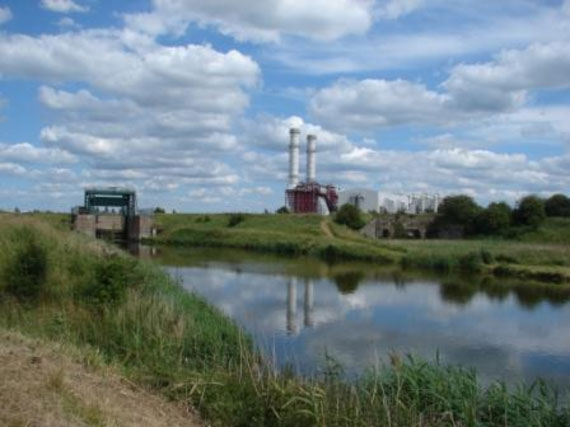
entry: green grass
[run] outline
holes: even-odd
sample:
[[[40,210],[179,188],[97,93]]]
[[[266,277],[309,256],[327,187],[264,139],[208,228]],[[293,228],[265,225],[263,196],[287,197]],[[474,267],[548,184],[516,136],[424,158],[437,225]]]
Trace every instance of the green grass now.
[[[162,232],[154,242],[178,246],[227,247],[290,255],[314,255],[326,260],[358,260],[388,265],[393,264],[409,269],[431,270],[441,273],[459,272],[494,275],[558,283],[570,283],[570,240],[565,240],[570,221],[550,219],[538,230],[519,234],[519,241],[485,239],[445,240],[376,240],[366,238],[357,232],[332,222],[330,218],[314,215],[244,215],[243,220],[233,227],[228,227],[230,214],[191,215],[186,214],[156,216],[156,221]],[[560,240],[553,243],[555,230],[559,230]],[[548,243],[537,243],[542,238]]]
[[[342,232],[350,237],[328,236],[322,226],[323,220],[330,228],[331,222],[318,215],[263,215],[245,214],[243,220],[234,226],[229,226],[231,214],[200,215],[190,214],[179,214],[175,215],[156,215],[156,222],[162,232],[155,242],[173,245],[236,248],[290,255],[314,255],[328,260],[341,259],[364,260],[387,264],[397,262],[397,252],[378,242],[374,242],[346,229]]]
[[[228,426],[325,426],[412,426],[567,426],[570,422],[570,412],[567,406],[561,405],[555,392],[542,383],[510,389],[499,383],[484,388],[478,384],[476,372],[465,369],[394,356],[391,363],[353,379],[344,378],[341,366],[330,359],[313,378],[300,378],[287,371],[279,372],[256,352],[249,339],[228,319],[197,296],[186,292],[156,267],[132,259],[103,244],[75,234],[61,232],[37,221],[19,218],[0,221],[0,326],[27,334],[88,348],[103,360],[122,367],[130,379],[162,393],[175,400],[192,403],[210,424]],[[35,243],[46,250],[47,270],[35,298],[21,300],[12,288],[11,264],[31,243],[18,237],[28,232]],[[101,292],[114,288],[117,280],[123,284],[121,298],[113,290],[107,298],[86,298],[85,289],[95,289]]]

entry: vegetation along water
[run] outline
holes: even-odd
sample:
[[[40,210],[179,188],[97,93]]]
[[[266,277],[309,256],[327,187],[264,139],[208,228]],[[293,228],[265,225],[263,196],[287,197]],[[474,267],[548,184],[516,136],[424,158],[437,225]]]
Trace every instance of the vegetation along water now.
[[[338,363],[331,361],[310,377],[300,377],[291,371],[279,369],[259,353],[250,337],[228,318],[197,295],[187,292],[164,272],[145,262],[133,259],[104,244],[64,231],[60,231],[40,220],[2,216],[0,226],[0,327],[30,336],[88,348],[106,363],[114,364],[133,382],[196,408],[207,422],[217,425],[378,425],[405,426],[414,425],[565,426],[570,424],[570,411],[552,387],[542,382],[513,388],[497,382],[482,386],[475,371],[435,361],[431,364],[419,359],[394,356],[390,364],[381,364],[349,379],[342,375]],[[372,252],[380,254],[398,254],[401,248],[374,244]],[[357,236],[346,234],[344,245],[352,249],[364,244]],[[306,231],[306,243],[321,225],[311,218]],[[249,218],[234,227],[246,226]],[[338,233],[349,233],[342,228]]]

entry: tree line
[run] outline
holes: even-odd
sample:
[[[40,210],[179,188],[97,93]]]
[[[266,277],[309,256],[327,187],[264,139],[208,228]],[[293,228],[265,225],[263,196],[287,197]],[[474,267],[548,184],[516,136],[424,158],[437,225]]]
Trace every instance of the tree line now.
[[[508,235],[522,229],[537,229],[547,217],[570,217],[570,198],[562,194],[556,194],[546,199],[542,198],[536,195],[529,195],[519,200],[513,209],[505,202],[492,202],[485,209],[477,204],[472,197],[465,195],[449,196],[443,199],[432,226],[432,234],[436,235],[443,230],[450,227],[461,227],[464,235]]]

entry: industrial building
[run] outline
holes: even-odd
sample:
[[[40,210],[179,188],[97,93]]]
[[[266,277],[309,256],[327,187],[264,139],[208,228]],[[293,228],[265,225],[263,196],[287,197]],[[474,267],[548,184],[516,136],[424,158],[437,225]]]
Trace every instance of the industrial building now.
[[[341,206],[348,203],[357,206],[363,211],[367,212],[371,211],[376,212],[381,212],[394,214],[400,212],[414,215],[429,212],[437,212],[441,200],[438,194],[431,195],[426,193],[409,195],[384,193],[370,189],[358,188],[339,191],[339,205]]]
[[[314,135],[307,135],[306,174],[306,178],[304,182],[299,182],[299,160],[300,138],[300,130],[296,128],[291,128],[290,133],[289,156],[289,180],[285,195],[285,205],[292,213],[315,213],[326,215],[337,210],[338,202],[338,194],[335,186],[330,184],[326,185],[319,184],[316,179],[316,143],[317,137]]]

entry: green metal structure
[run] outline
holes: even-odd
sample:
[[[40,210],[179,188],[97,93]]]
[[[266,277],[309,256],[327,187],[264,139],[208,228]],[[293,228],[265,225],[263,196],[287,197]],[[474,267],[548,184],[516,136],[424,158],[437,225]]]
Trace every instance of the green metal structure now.
[[[120,208],[123,215],[129,219],[135,217],[137,208],[136,199],[136,193],[133,189],[114,187],[109,188],[90,188],[85,190],[85,195],[84,210],[88,213],[96,213],[98,207],[116,207]]]

